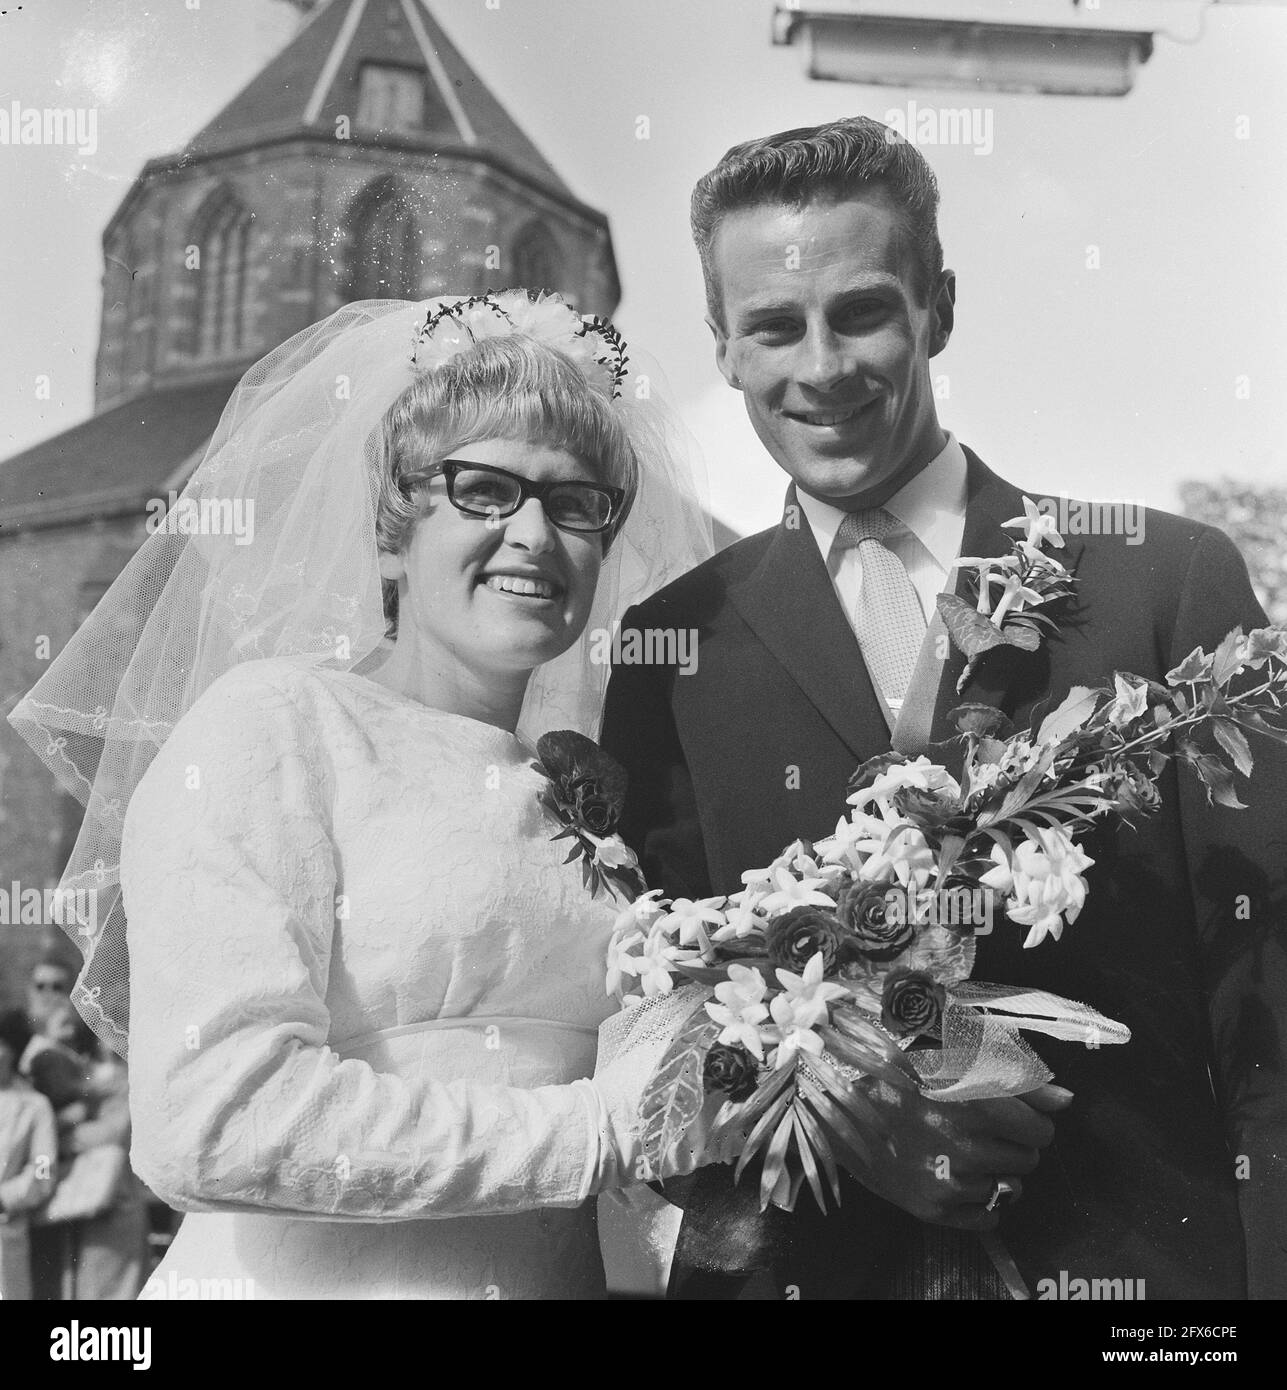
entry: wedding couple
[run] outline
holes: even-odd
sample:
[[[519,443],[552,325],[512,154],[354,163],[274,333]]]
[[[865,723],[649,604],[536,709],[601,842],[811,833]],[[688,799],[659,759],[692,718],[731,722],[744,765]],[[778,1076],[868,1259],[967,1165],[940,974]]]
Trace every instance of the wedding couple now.
[[[1285,1294],[1283,764],[1264,757],[1247,812],[1214,810],[1166,773],[1162,811],[1140,831],[1100,835],[1089,903],[1070,939],[1026,952],[1006,922],[980,941],[977,974],[1093,1000],[1133,1032],[1118,1054],[1042,1042],[1064,1092],[944,1105],[868,1086],[892,1141],[835,1214],[766,1212],[698,1126],[659,1175],[640,1162],[638,1056],[595,1067],[596,1028],[615,1008],[604,992],[604,953],[621,904],[589,891],[543,801],[531,741],[546,729],[596,731],[630,776],[623,827],[651,886],[693,899],[730,891],[792,839],[829,833],[857,763],[892,746],[911,751],[948,737],[947,711],[966,698],[1000,705],[1016,718],[1121,666],[1158,679],[1197,645],[1264,622],[1235,548],[1215,530],[1150,511],[1145,546],[1111,536],[1070,538],[1064,558],[1079,585],[1072,615],[1054,636],[956,694],[961,669],[934,618],[936,594],[958,584],[957,557],[1003,554],[1022,497],[939,425],[928,367],[953,330],[955,277],[942,266],[933,175],[916,149],[861,117],[739,145],[699,182],[692,205],[718,365],[790,483],[781,523],[712,557],[678,430],[639,382],[613,330],[519,294],[427,305],[352,305],[275,351],[244,379],[190,488],[197,497],[255,499],[255,543],[157,533],[18,712],[52,766],[89,807],[67,880],[106,884],[77,997],[101,1033],[130,1040],[135,1167],[158,1194],[189,1213],[159,1274],[250,1279],[258,1297],[597,1297],[605,1289],[590,1197],[655,1177],[684,1212],[670,1290],[675,1297],[1009,1298],[977,1235],[996,1232],[1025,1280],[1134,1279],[1147,1297],[1236,1298]],[[687,668],[622,663],[606,691],[590,643],[627,609],[622,631],[697,631],[700,660]]]

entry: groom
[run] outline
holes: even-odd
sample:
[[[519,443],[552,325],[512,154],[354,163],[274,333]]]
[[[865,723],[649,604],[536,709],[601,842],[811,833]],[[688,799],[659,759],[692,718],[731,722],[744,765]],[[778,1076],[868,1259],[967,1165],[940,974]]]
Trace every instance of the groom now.
[[[1000,524],[1025,512],[1021,494],[939,425],[928,366],[952,333],[956,277],[942,266],[935,178],[919,152],[877,122],[858,117],[736,146],[695,188],[692,211],[719,371],[742,398],[761,444],[791,479],[779,524],[732,546],[626,615],[622,630],[697,630],[697,669],[619,665],[610,681],[603,740],[631,777],[624,827],[652,885],[691,899],[740,889],[742,871],[766,865],[793,839],[828,835],[845,808],[846,780],[861,761],[892,747],[914,751],[952,736],[948,712],[965,699],[1000,705],[1019,725],[1077,684],[1100,684],[1119,668],[1160,680],[1194,648],[1266,623],[1236,549],[1218,530],[1151,510],[1130,534],[1070,536],[1059,558],[1076,574],[1076,594],[1056,633],[1033,654],[1014,652],[957,695],[962,659],[935,624],[935,594],[961,584],[956,557],[1005,554],[1015,536]],[[1131,1028],[1131,1043],[1102,1051],[1041,1038],[1039,1051],[1073,1099],[1064,1109],[1014,1099],[938,1105],[875,1089],[895,1150],[824,1219],[806,1190],[794,1214],[757,1213],[752,1181],[733,1188],[730,1167],[709,1169],[671,1199],[685,1208],[670,1292],[680,1298],[1011,1298],[975,1234],[994,1229],[1033,1295],[1067,1298],[1083,1279],[1140,1299],[1287,1297],[1287,1098],[1283,1054],[1287,1015],[1287,760],[1281,747],[1259,739],[1247,811],[1209,807],[1195,778],[1161,777],[1162,809],[1139,830],[1095,831],[1088,905],[1060,941],[1022,950],[1023,930],[1004,920],[979,941],[975,977],[1082,999]],[[1019,1190],[1000,1212],[985,1209],[999,1179]]]

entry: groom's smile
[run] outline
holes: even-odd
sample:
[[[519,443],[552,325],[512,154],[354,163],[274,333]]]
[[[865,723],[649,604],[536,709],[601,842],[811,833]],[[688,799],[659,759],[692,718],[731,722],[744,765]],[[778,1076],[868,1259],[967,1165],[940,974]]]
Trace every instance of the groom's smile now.
[[[770,204],[730,212],[719,226],[713,249],[724,320],[714,324],[718,363],[727,380],[744,394],[747,410],[759,438],[781,467],[807,492],[840,505],[878,505],[941,450],[945,439],[936,417],[928,363],[945,345],[951,326],[953,283],[946,272],[933,298],[917,291],[915,262],[900,210],[882,187],[866,187],[843,199],[822,198],[801,206]]]

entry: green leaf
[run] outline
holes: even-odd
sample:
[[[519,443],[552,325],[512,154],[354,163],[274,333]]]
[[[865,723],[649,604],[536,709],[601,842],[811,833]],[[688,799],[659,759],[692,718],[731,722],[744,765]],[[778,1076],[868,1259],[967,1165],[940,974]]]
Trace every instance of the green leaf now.
[[[848,1155],[847,1165],[857,1176],[870,1171],[872,1164],[871,1142],[879,1142],[875,1136],[864,1136],[855,1124],[824,1090],[802,1075],[798,1083],[799,1088],[827,1129],[827,1140],[833,1156],[839,1148],[841,1157]]]
[[[936,600],[937,607],[954,644],[971,660],[995,646],[1007,644],[1000,630],[971,604],[953,594],[940,593]]]
[[[818,1076],[830,1097],[849,1114],[857,1126],[866,1126],[871,1133],[884,1137],[888,1132],[885,1122],[867,1097],[857,1090],[850,1081],[822,1058],[810,1056],[808,1067]]]
[[[1216,740],[1229,756],[1238,772],[1249,777],[1253,769],[1253,759],[1246,737],[1234,723],[1226,719],[1215,719],[1213,723],[1213,732]]]
[[[756,1090],[748,1100],[741,1105],[733,1107],[727,1119],[729,1124],[735,1123],[738,1128],[745,1131],[754,1126],[767,1109],[777,1099],[793,1080],[793,1067],[785,1067],[776,1069],[760,1080]]]
[[[752,958],[733,962],[723,961],[719,966],[710,966],[698,965],[686,962],[673,962],[673,969],[699,984],[713,986],[726,982],[728,978],[728,965],[734,963],[743,964],[760,972],[771,986],[780,991],[773,967],[765,958]]]
[[[1037,628],[1016,618],[1015,620],[1003,620],[1001,635],[1005,644],[1029,652],[1034,652],[1040,647],[1041,635]]]
[[[957,862],[964,847],[965,842],[963,836],[950,834],[944,836],[939,852],[938,882],[943,883],[949,878]]]
[[[1281,743],[1287,744],[1287,729],[1282,729],[1268,723],[1258,711],[1250,710],[1240,711],[1235,716],[1238,723],[1244,727],[1252,730]]]
[[[706,1014],[703,1000],[676,1034],[649,1082],[640,1103],[642,1154],[653,1173],[660,1173],[666,1158],[702,1107],[705,1097],[702,1075],[706,1055],[720,1029]]]
[[[1243,630],[1238,626],[1224,638],[1214,654],[1212,666],[1212,679],[1217,686],[1223,686],[1242,664],[1236,652],[1243,639]]]
[[[1201,647],[1195,647],[1183,662],[1168,672],[1165,679],[1168,685],[1177,686],[1187,683],[1198,683],[1209,681],[1210,675],[1211,658],[1206,657]]]
[[[919,1077],[914,1067],[897,1044],[871,1022],[863,1018],[861,1026],[851,1017],[841,1018],[839,1009],[832,1007],[833,1026],[820,1026],[819,1031],[831,1052],[842,1061],[863,1071],[866,1075],[904,1089],[919,1086]],[[845,1013],[858,1016],[857,1009]]]
[[[1035,737],[1037,742],[1060,741],[1084,727],[1094,714],[1101,697],[1101,691],[1085,686],[1073,686],[1060,704],[1044,718]]]
[[[1246,809],[1245,804],[1239,800],[1234,789],[1234,779],[1232,771],[1216,757],[1200,753],[1188,760],[1206,788],[1208,803],[1213,802],[1234,809]]]
[[[1049,757],[1043,756],[1036,766],[1026,773],[1015,786],[1010,789],[999,808],[994,812],[986,812],[979,817],[979,827],[983,828],[998,821],[1010,820],[1019,810],[1023,808],[1041,784],[1050,761]]]
[[[770,1138],[783,1115],[787,1113],[794,1098],[794,1092],[790,1089],[782,1091],[761,1116],[758,1122],[749,1133],[735,1169],[734,1178],[735,1182],[739,1180],[748,1165]]]
[[[821,1164],[837,1208],[841,1205],[841,1192],[839,1176],[835,1161],[820,1126],[801,1095],[792,1109],[800,1131],[797,1137],[807,1177],[809,1172],[807,1153],[815,1160],[815,1166]],[[809,1178],[821,1209],[825,1212],[826,1206],[813,1179]]]
[[[792,1110],[789,1105],[779,1122],[766,1152],[761,1174],[760,1194],[761,1210],[766,1209],[787,1170],[787,1155],[795,1127]]]

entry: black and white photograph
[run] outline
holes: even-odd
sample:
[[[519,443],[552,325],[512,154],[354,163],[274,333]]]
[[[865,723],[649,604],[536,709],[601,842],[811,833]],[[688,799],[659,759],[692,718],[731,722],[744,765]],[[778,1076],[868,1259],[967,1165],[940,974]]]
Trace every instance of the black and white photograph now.
[[[1253,1304],[1287,1299],[1287,2],[1255,0],[30,0],[0,13],[0,1172],[0,1337],[40,1366],[91,1360],[172,1374],[197,1365],[192,1345],[151,1342],[152,1323],[235,1330],[263,1302],[932,1302],[947,1334],[1067,1340],[1068,1364],[1256,1362]],[[976,1308],[1004,1301],[1096,1305],[1041,1315]],[[926,1325],[904,1309],[888,1337]]]

